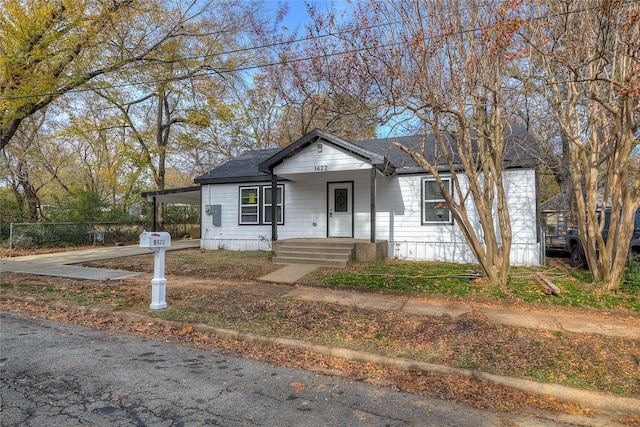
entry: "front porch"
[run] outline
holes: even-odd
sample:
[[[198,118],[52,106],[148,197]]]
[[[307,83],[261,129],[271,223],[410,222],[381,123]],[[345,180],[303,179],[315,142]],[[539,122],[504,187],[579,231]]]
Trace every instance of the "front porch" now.
[[[276,254],[272,262],[279,264],[301,264],[316,265],[337,268],[345,268],[349,261],[369,261],[387,259],[388,245],[387,241],[370,242],[366,239],[336,238],[293,238],[291,239],[273,241],[273,249]]]

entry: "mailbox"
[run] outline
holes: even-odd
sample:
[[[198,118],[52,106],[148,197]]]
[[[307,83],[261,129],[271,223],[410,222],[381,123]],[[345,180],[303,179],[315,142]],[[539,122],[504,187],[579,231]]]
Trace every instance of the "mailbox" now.
[[[169,233],[165,232],[148,232],[144,231],[140,236],[140,240],[139,245],[141,247],[156,248],[171,247],[171,237]]]
[[[150,305],[150,309],[163,309],[168,306],[165,300],[166,292],[166,278],[164,277],[165,257],[165,248],[171,247],[171,238],[169,233],[165,232],[148,232],[144,231],[140,236],[140,241],[139,246],[154,249],[154,277],[151,282],[152,286],[152,301]]]

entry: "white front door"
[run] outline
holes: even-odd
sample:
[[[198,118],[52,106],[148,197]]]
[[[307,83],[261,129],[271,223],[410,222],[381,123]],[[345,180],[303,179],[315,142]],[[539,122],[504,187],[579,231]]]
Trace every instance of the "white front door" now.
[[[328,237],[353,237],[353,182],[341,182],[339,183],[328,183]]]

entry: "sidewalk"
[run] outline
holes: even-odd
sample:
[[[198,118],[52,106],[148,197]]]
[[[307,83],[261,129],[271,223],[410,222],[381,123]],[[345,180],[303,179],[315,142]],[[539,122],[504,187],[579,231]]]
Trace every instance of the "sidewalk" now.
[[[114,280],[124,278],[140,274],[135,272],[84,267],[69,265],[92,261],[114,258],[148,254],[154,251],[148,248],[142,248],[136,245],[129,246],[99,247],[91,249],[36,255],[0,259],[0,272],[11,272],[71,278],[91,280]],[[173,241],[171,247],[166,248],[167,251],[200,247],[200,239],[193,240],[181,240]]]
[[[517,308],[507,308],[474,304],[445,304],[406,297],[378,295],[353,291],[344,291],[298,286],[282,296],[291,298],[312,301],[317,301],[364,308],[406,312],[406,313],[436,317],[445,316],[457,317],[463,314],[476,310],[485,315],[490,322],[501,324],[506,324],[525,328],[582,333],[590,333],[634,339],[640,339],[640,318],[603,318],[603,315],[591,316],[584,314],[571,314],[547,310],[540,310]]]
[[[312,271],[316,266],[284,266],[280,269],[259,279],[260,283],[254,283],[248,286],[259,292],[260,287],[275,286],[271,283],[287,283],[281,286],[280,296],[302,300],[324,302],[379,310],[400,311],[413,314],[431,316],[447,316],[456,317],[474,310],[480,311],[491,322],[535,329],[581,333],[591,333],[635,339],[640,339],[640,317],[631,317],[623,319],[612,317],[608,318],[602,314],[595,315],[562,313],[559,309],[539,310],[513,307],[499,307],[475,304],[445,304],[418,298],[349,291],[301,286],[293,286],[299,278]],[[141,274],[133,272],[84,267],[70,265],[90,261],[147,254],[153,250],[133,245],[117,247],[100,247],[92,249],[0,259],[0,272],[13,272],[93,280],[116,280]],[[176,250],[200,247],[200,239],[174,241],[167,250]]]
[[[640,339],[640,318],[618,319],[602,319],[602,315],[594,316],[569,314],[551,311],[539,311],[528,309],[495,307],[475,304],[441,304],[430,301],[426,302],[416,298],[393,296],[385,296],[354,291],[343,291],[299,286],[282,296],[297,299],[324,302],[364,308],[406,312],[412,314],[431,316],[446,316],[456,317],[475,310],[482,312],[490,322],[534,329],[583,333],[592,333],[636,339]],[[282,283],[292,285],[305,275],[315,270],[318,266],[308,265],[286,265],[279,269],[257,280],[263,282]]]
[[[301,300],[322,302],[370,309],[396,311],[427,316],[446,316],[457,317],[477,309],[491,322],[526,328],[612,336],[640,340],[640,317],[619,318],[601,313],[597,315],[567,313],[551,307],[547,310],[474,304],[453,303],[449,304],[421,298],[379,294],[295,285],[296,278],[289,280],[293,285],[275,284],[277,277],[304,275],[304,271],[313,271],[313,266],[307,268],[281,269],[259,282],[243,284],[241,292],[254,293]],[[563,386],[507,377],[496,376],[473,370],[460,369],[403,359],[392,359],[374,354],[337,348],[331,348],[286,338],[263,337],[201,325],[194,325],[197,329],[239,340],[264,342],[354,360],[397,366],[406,369],[427,371],[450,375],[480,378],[520,390],[540,395],[546,395],[595,409],[635,415],[640,415],[640,400],[614,396],[603,393],[579,390]],[[119,257],[124,257],[150,253],[150,249],[134,246],[104,248],[4,259],[0,260],[0,271],[7,271],[95,280],[117,279],[137,275],[131,272],[73,266],[69,264]],[[176,241],[170,250],[199,247],[199,240]],[[203,283],[207,281],[195,279],[194,283]],[[119,316],[127,316],[124,311]]]

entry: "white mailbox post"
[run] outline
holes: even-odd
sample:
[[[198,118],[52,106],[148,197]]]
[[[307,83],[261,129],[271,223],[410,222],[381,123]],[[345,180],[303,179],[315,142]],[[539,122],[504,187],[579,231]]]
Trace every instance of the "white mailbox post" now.
[[[140,235],[140,247],[146,247],[154,250],[155,254],[154,259],[154,277],[152,280],[152,301],[150,305],[150,309],[163,309],[167,307],[166,299],[166,278],[164,277],[165,257],[165,248],[171,246],[171,238],[169,233],[165,232],[145,232]]]

